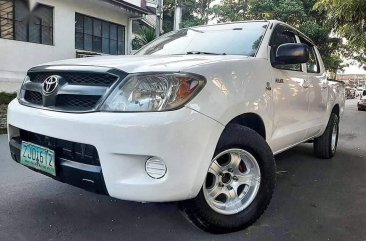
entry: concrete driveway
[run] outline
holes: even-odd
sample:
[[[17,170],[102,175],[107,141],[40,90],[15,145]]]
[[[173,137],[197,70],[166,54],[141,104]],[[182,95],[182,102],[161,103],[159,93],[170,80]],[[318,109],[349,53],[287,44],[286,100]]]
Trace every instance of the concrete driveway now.
[[[0,241],[29,240],[39,241],[44,240],[110,240],[180,240],[184,241],[195,240],[203,241],[207,240],[248,240],[253,241],[320,240],[362,241],[366,239],[366,112],[358,112],[356,106],[357,100],[349,100],[341,125],[341,130],[338,153],[332,160],[323,160],[313,157],[311,144],[303,144],[276,157],[278,169],[278,181],[272,202],[262,218],[249,228],[240,232],[223,235],[214,235],[208,234],[192,226],[180,213],[175,203],[163,204],[144,204],[121,201],[105,196],[96,195],[58,182],[29,170],[13,162],[9,156],[6,136],[0,136]]]

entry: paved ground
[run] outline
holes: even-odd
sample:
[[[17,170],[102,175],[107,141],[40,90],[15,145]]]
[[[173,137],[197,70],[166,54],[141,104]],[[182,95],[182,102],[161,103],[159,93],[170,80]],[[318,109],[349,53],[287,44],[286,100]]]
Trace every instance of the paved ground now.
[[[0,136],[0,241],[27,240],[41,241],[46,240],[160,240],[180,240],[184,241],[195,240],[203,241],[210,240],[248,240],[255,241],[286,240],[312,241],[321,240],[366,241],[366,112],[357,112],[355,100],[347,102],[347,109],[341,125],[341,134],[337,156],[332,160],[321,160],[313,157],[311,144],[304,144],[276,157],[278,168],[278,184],[272,201],[266,213],[256,224],[244,231],[225,235],[213,235],[205,233],[194,227],[182,217],[175,204],[143,204],[121,201],[107,197],[85,192],[76,188],[54,181],[12,162],[8,153],[6,136]]]

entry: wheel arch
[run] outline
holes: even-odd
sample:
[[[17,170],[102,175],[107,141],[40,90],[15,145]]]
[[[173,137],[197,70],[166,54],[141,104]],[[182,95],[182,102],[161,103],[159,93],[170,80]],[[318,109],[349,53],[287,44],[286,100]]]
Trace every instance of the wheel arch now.
[[[335,104],[331,112],[332,113],[336,114],[339,118],[340,115],[340,108],[339,104]]]
[[[228,122],[228,124],[238,124],[249,128],[255,131],[265,139],[266,139],[266,128],[263,120],[260,115],[250,112],[248,113],[244,113],[240,115],[237,116]]]

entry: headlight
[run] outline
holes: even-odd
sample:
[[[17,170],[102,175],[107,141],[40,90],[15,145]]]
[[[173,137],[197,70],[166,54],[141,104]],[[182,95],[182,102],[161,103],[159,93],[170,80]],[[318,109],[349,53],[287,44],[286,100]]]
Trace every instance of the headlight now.
[[[189,101],[202,89],[206,82],[205,78],[201,76],[191,74],[171,73],[151,73],[147,74],[134,74],[129,76],[116,87],[108,97],[101,108],[101,111],[118,112],[147,112],[173,110],[181,107]]]

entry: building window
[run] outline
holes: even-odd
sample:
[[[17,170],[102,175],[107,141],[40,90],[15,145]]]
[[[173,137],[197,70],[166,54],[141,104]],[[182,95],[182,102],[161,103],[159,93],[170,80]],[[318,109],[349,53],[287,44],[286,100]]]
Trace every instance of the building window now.
[[[95,18],[76,13],[75,34],[75,41],[76,49],[114,55],[125,55],[125,27],[121,25],[116,24]]]
[[[24,0],[0,0],[0,38],[16,40],[49,45],[53,45],[53,8],[42,4],[37,4],[35,8],[30,13],[28,1]]]

